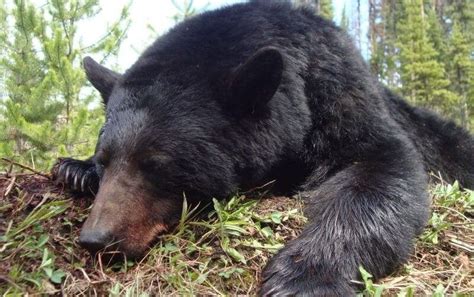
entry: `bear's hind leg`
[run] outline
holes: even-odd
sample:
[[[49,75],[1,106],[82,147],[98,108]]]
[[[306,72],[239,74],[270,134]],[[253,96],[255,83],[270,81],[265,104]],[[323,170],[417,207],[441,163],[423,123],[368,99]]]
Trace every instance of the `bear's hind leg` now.
[[[407,259],[412,248],[414,237],[421,232],[428,217],[429,209],[429,200],[426,191],[426,177],[416,153],[412,154],[399,148],[392,149],[393,155],[384,151],[364,161],[356,162],[328,179],[315,190],[308,189],[304,195],[308,196],[306,213],[310,220],[300,236],[286,245],[276,256],[272,258],[263,273],[260,294],[264,296],[350,296],[355,295],[353,280],[360,280],[359,267],[362,266],[376,278],[386,276]]]
[[[70,190],[77,193],[90,194],[94,194],[98,192],[100,178],[98,176],[94,162],[90,159],[83,161],[70,158],[60,158],[52,170],[52,175],[55,182],[63,185]]]

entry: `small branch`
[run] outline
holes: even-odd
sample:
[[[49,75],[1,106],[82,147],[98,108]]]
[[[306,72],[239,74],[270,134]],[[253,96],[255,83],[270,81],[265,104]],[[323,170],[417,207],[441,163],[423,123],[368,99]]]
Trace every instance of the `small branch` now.
[[[6,158],[2,157],[1,160],[12,165],[14,165],[30,171],[37,175],[42,176],[48,179],[50,179],[52,178],[48,175],[40,172],[30,167]]]
[[[3,197],[7,197],[9,194],[11,190],[12,190],[16,180],[16,176],[13,176],[10,183],[7,187],[3,195]]]
[[[272,185],[276,182],[276,180],[272,180],[272,181],[266,183],[266,184],[252,188],[244,192],[241,192],[241,194],[245,194],[244,195],[255,192],[259,190],[265,189],[266,188]]]

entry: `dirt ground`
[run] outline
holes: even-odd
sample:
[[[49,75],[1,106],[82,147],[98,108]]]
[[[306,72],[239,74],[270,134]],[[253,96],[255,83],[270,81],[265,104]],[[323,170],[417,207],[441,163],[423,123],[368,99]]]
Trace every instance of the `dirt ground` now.
[[[127,261],[111,265],[102,262],[99,258],[93,259],[76,244],[80,228],[87,215],[92,199],[85,197],[72,197],[49,180],[47,175],[24,173],[0,174],[0,294],[10,296],[17,294],[94,295],[128,296],[167,295],[255,295],[258,289],[260,273],[268,260],[285,242],[297,236],[305,221],[301,211],[301,201],[297,198],[274,197],[255,200],[238,195],[227,204],[214,203],[215,214],[206,219],[193,219],[192,213],[182,214],[188,218],[173,233],[164,237],[145,258],[138,262]],[[409,262],[393,275],[373,284],[370,278],[365,279],[366,290],[362,293],[366,296],[415,296],[428,295],[439,296],[457,294],[456,296],[474,296],[474,274],[473,269],[474,243],[474,192],[463,191],[454,185],[441,184],[433,187],[433,214],[424,234],[419,239]]]

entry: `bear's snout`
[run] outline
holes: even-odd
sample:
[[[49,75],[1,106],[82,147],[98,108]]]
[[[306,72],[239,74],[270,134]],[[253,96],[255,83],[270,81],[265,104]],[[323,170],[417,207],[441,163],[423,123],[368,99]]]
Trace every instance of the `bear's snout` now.
[[[152,243],[161,235],[167,232],[177,221],[181,212],[182,202],[177,199],[170,199],[160,198],[147,191],[146,185],[139,180],[131,177],[135,175],[124,169],[113,172],[106,172],[103,178],[90,213],[82,228],[78,244],[86,249],[93,255],[97,254],[113,256],[117,258],[112,254],[121,254],[129,259],[138,258],[144,255]]]
[[[105,250],[112,247],[114,243],[114,238],[111,232],[104,230],[98,229],[100,230],[96,230],[82,229],[79,239],[79,245],[87,250],[92,254],[96,254],[97,252]]]

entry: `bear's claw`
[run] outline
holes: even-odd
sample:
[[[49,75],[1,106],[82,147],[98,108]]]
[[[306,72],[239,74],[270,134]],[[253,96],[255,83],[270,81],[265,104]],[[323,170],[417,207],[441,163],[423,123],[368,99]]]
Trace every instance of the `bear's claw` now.
[[[99,182],[99,177],[97,174],[94,163],[90,161],[83,161],[70,158],[60,158],[54,166],[52,172],[53,180],[58,184],[63,184],[65,187],[74,192],[88,194],[93,194],[97,193]]]
[[[299,256],[300,252],[296,244],[286,247],[273,257],[263,271],[262,282],[259,292],[259,296],[335,296],[340,297],[355,296],[355,292],[348,281],[338,275],[331,273],[321,265],[317,264],[317,258],[310,259],[306,256],[313,257],[309,254]]]

